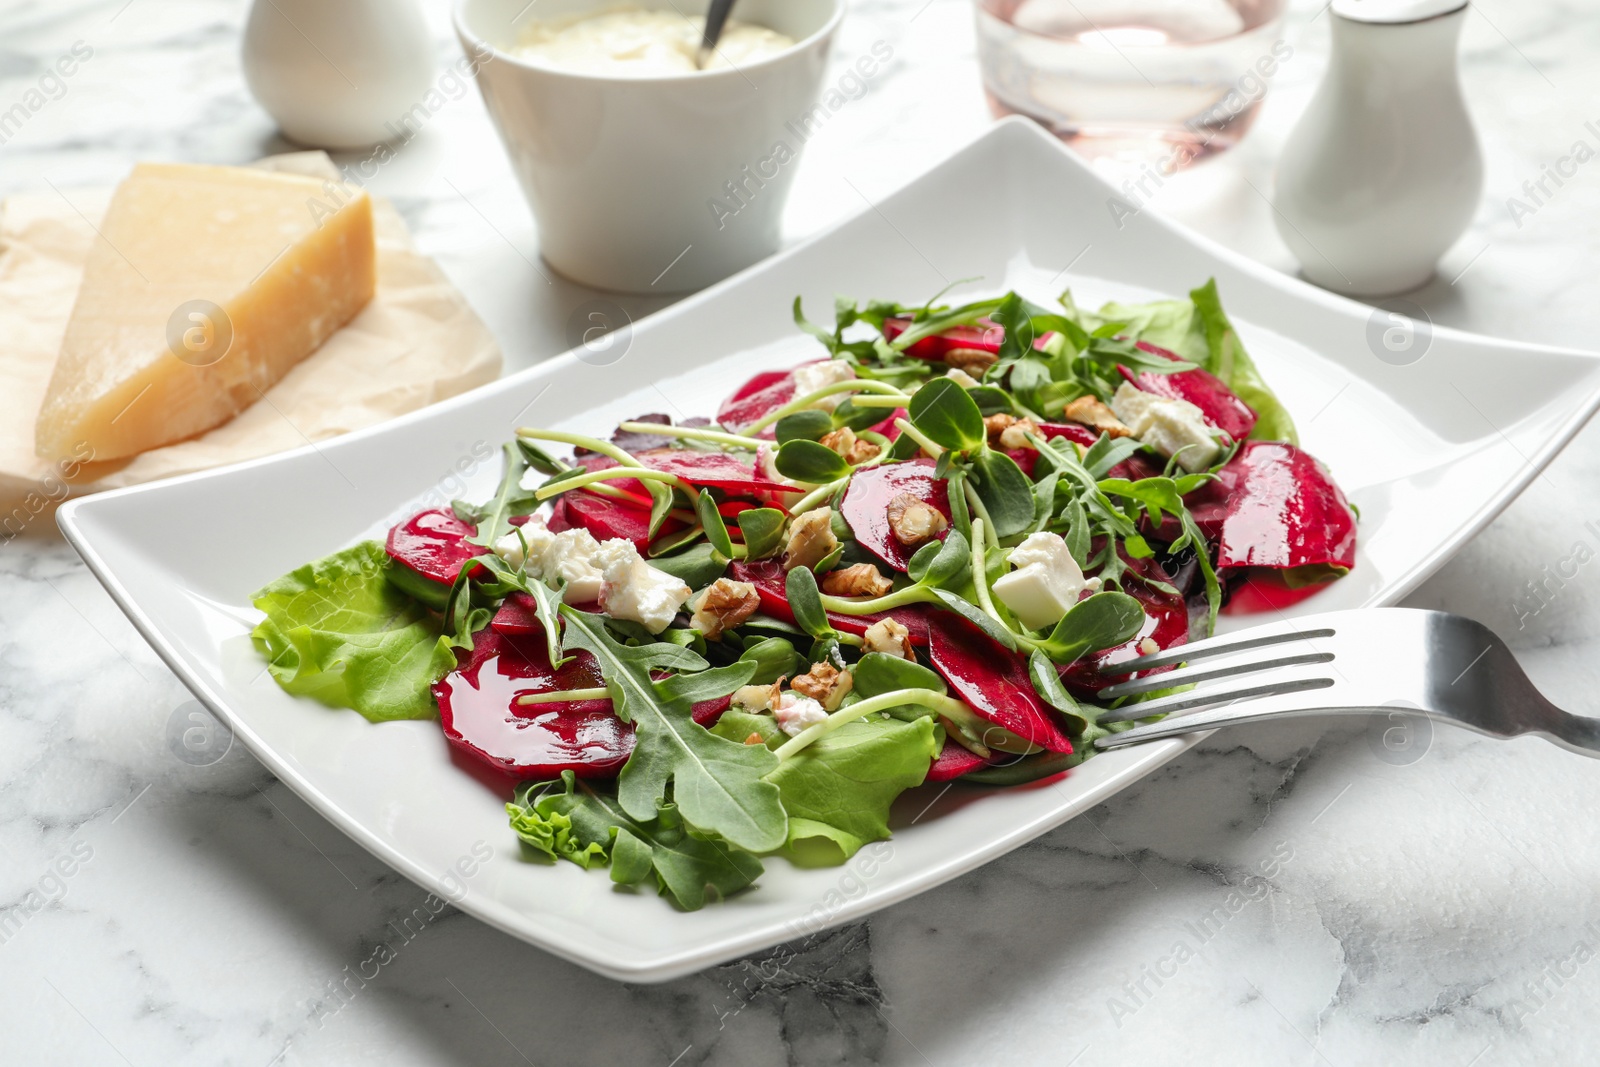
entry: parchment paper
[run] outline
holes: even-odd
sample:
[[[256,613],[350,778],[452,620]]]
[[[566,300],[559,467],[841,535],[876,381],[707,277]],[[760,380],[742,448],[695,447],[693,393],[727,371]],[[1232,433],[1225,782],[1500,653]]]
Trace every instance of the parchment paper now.
[[[198,437],[124,460],[87,464],[66,471],[34,454],[34,426],[77,293],[96,226],[106,210],[112,190],[67,190],[65,197],[54,193],[10,197],[0,209],[0,543],[30,527],[56,529],[49,515],[67,497],[200,470],[278,452],[364,427],[454,395],[498,377],[501,354],[492,335],[432,260],[416,252],[402,218],[387,200],[373,198],[378,260],[377,292],[367,307],[249,408],[229,422]],[[302,152],[268,158],[256,166],[339,180],[338,172],[324,152]]]

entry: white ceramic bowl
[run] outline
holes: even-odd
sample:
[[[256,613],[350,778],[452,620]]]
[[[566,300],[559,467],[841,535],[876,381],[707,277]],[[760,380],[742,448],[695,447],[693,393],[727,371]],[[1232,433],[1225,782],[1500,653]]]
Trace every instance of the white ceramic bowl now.
[[[619,6],[602,0],[501,0],[456,0],[455,26],[538,225],[542,255],[558,272],[585,285],[627,292],[679,292],[702,288],[777,251],[781,213],[806,133],[804,119],[818,96],[834,32],[843,15],[844,0],[743,0],[735,17],[783,32],[797,41],[790,49],[733,70],[715,70],[680,76],[616,77],[562,70],[510,54],[530,18],[555,19]],[[704,14],[706,0],[632,0],[640,8],[677,10],[693,18]]]

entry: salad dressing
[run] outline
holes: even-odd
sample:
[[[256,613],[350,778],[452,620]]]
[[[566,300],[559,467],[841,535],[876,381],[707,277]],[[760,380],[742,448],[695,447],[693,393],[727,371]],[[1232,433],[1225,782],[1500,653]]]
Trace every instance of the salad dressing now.
[[[634,8],[585,17],[536,21],[529,26],[512,54],[562,69],[587,74],[630,77],[653,77],[697,74],[696,54],[701,42],[703,23],[673,11],[648,11]],[[795,44],[793,38],[768,28],[729,19],[705,70],[730,70],[780,53]]]

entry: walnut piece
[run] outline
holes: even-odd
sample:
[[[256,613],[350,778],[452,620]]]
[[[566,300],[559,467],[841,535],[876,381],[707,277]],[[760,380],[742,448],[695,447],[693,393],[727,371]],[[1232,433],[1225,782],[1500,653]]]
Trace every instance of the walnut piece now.
[[[996,439],[1000,433],[1018,421],[1016,417],[1006,413],[997,413],[984,417],[985,432],[992,440]]]
[[[848,426],[824,435],[818,442],[842,457],[853,466],[870,460],[878,456],[881,451],[880,447],[870,442],[858,439],[853,431]]]
[[[760,601],[754,584],[719,577],[692,601],[693,611],[691,626],[699,631],[708,640],[717,640],[724,632],[743,624],[759,607]]]
[[[816,662],[811,665],[809,673],[798,676],[791,682],[791,689],[802,696],[816,700],[828,712],[835,711],[853,687],[853,675],[847,671],[840,671],[828,662]]]
[[[947,367],[956,368],[981,377],[982,373],[997,362],[999,357],[996,353],[967,348],[956,348],[946,352],[942,358]]]
[[[863,651],[883,653],[905,659],[915,661],[915,656],[909,640],[909,630],[902,624],[892,619],[883,619],[871,625],[863,635]]]
[[[1071,401],[1062,412],[1066,418],[1102,431],[1114,438],[1133,436],[1133,431],[1116,417],[1110,408],[1097,398],[1092,396],[1084,396]]]
[[[881,574],[876,567],[869,563],[860,563],[827,573],[821,581],[822,592],[836,596],[852,596],[875,597],[884,595],[892,589],[892,582]]]
[[[909,547],[922,544],[934,538],[948,527],[948,520],[938,511],[930,505],[908,493],[901,493],[891,500],[887,509],[889,524],[896,539],[903,545]]]
[[[832,509],[824,506],[793,517],[790,525],[788,541],[782,557],[782,566],[785,572],[801,566],[813,569],[839,545],[831,529]]]
[[[1009,450],[1031,450],[1034,446],[1027,440],[1027,434],[1039,434],[1039,426],[1032,419],[1022,418],[1015,421],[1000,432],[999,441],[1001,448]]]
[[[785,679],[781,678],[771,685],[749,685],[741,687],[732,694],[731,703],[753,713],[767,711],[775,707],[781,697],[781,686]]]

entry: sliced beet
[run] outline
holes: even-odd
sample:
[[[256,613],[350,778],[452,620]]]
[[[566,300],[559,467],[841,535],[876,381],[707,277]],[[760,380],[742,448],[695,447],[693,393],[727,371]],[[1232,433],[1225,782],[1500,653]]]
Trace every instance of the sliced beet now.
[[[731,432],[742,433],[746,428],[771,412],[794,399],[796,395],[796,387],[792,371],[771,371],[755,375],[720,406],[716,422]],[[770,426],[759,436],[770,439],[774,437],[774,430]]]
[[[1286,569],[1320,565],[1348,569],[1354,566],[1357,536],[1356,518],[1343,494],[1319,462],[1308,453],[1284,442],[1248,441],[1229,465],[1233,482],[1221,528],[1217,563],[1219,570],[1250,566]]]
[[[652,449],[677,447],[678,437],[665,434],[653,434],[619,429],[612,434],[611,443],[631,454]],[[646,423],[673,426],[673,420],[665,414],[654,413],[638,416],[628,421],[636,423]],[[687,419],[675,425],[686,427],[707,427],[710,420],[701,417]],[[576,446],[574,452],[576,456],[594,455],[592,451]]]
[[[897,424],[899,420],[908,419],[908,411],[904,408],[896,408],[882,421],[869,428],[868,432],[875,432],[883,436],[892,443],[898,439],[901,434],[901,429]]]
[[[1006,454],[1016,463],[1026,477],[1032,480],[1039,456],[1038,451],[1030,449],[1018,449],[1006,450]]]
[[[1228,434],[1233,440],[1240,441],[1247,439],[1257,420],[1257,414],[1219,378],[1202,368],[1197,368],[1172,374],[1162,374],[1146,371],[1137,374],[1122,366],[1122,375],[1144,391],[1158,395],[1187,401],[1195,405],[1212,425]],[[1143,351],[1175,361],[1181,360],[1175,353],[1142,340],[1136,344]]]
[[[570,769],[581,777],[613,777],[626,761],[633,744],[632,728],[615,716],[609,699],[522,706],[515,702],[522,695],[553,690],[600,687],[605,684],[593,655],[581,651],[558,671],[551,670],[544,651],[542,630],[520,637],[501,633],[492,627],[475,635],[474,648],[459,667],[432,686],[447,740],[491,766],[519,778],[546,778]]]
[[[490,766],[519,778],[548,778],[570,769],[580,777],[614,777],[631,753],[634,741],[633,727],[616,717],[609,699],[572,701],[523,706],[516,699],[530,693],[605,686],[594,656],[580,649],[558,670],[552,670],[546,653],[543,628],[531,614],[531,604],[513,604],[509,598],[489,627],[475,634],[472,652],[458,651],[458,668],[432,686],[447,740]],[[703,726],[713,721],[730,705],[727,697],[694,705],[692,717]]]
[[[499,633],[510,636],[522,636],[530,634],[542,634],[543,628],[538,618],[533,598],[529,594],[521,592],[513,592],[502,603],[491,622],[492,629]]]
[[[649,512],[616,500],[579,490],[565,494],[559,499],[563,528],[581,527],[600,541],[619,538],[630,541],[642,554],[647,551],[649,543]],[[683,523],[668,519],[663,526],[663,531],[668,532],[682,527]],[[556,529],[553,523],[549,528]]]
[[[986,317],[970,325],[959,325],[913,343],[905,351],[906,355],[931,361],[942,361],[949,352],[959,349],[998,353],[1004,339],[1004,332],[1002,327]],[[906,318],[884,319],[883,330],[885,338],[891,341],[914,325],[913,320]],[[1034,348],[1041,348],[1053,335],[1050,331],[1034,339]]]
[[[905,351],[906,356],[940,362],[948,352],[958,349],[969,349],[994,353],[998,352],[1004,337],[1003,328],[985,318],[972,325],[955,326],[939,334],[924,338],[910,345]],[[907,318],[889,318],[883,322],[883,334],[890,342],[915,324]]]
[[[476,534],[476,527],[459,519],[450,508],[437,508],[421,512],[391,528],[386,541],[386,551],[392,559],[428,579],[448,586],[454,582],[463,564],[486,551],[481,546],[470,544],[466,539]],[[482,566],[475,568],[476,577]]]
[[[1087,426],[1075,422],[1061,423],[1047,423],[1039,424],[1040,436],[1047,440],[1063,437],[1086,448],[1093,446],[1098,440],[1100,433]]]
[[[783,622],[794,623],[794,615],[787,602],[786,574],[778,560],[735,561],[729,565],[728,578],[753,584],[761,601],[761,612]],[[915,646],[925,646],[927,642],[926,618],[934,611],[930,606],[918,604],[894,609],[888,612],[853,615],[828,612],[827,617],[831,626],[841,633],[862,636],[872,624],[890,617],[908,628],[908,640]]]
[[[918,458],[905,461],[861,468],[852,475],[840,505],[840,511],[858,543],[894,569],[905,572],[910,558],[919,546],[906,547],[895,537],[888,520],[888,508],[891,501],[902,493],[906,493],[932,506],[949,520],[951,516],[947,481],[933,477],[934,459]],[[936,539],[944,540],[947,530]]]
[[[795,486],[773,480],[757,472],[754,466],[729,453],[719,452],[705,452],[683,449],[655,449],[634,454],[634,458],[645,467],[673,474],[698,487],[720,488],[732,492],[748,494],[754,493],[793,492]],[[582,465],[590,471],[614,468],[619,464],[608,456],[583,456]],[[638,479],[618,479],[608,484],[621,485],[650,499]]]
[[[1025,740],[1052,752],[1069,753],[1074,750],[1056,715],[1039,699],[1029,678],[1026,659],[996,642],[956,613],[940,611],[929,616],[928,624],[930,661],[935,670],[948,682],[953,692],[987,720]]]
[[[953,780],[989,765],[989,761],[965,748],[955,741],[947,737],[939,754],[932,763],[924,780],[925,782],[941,782]]]

